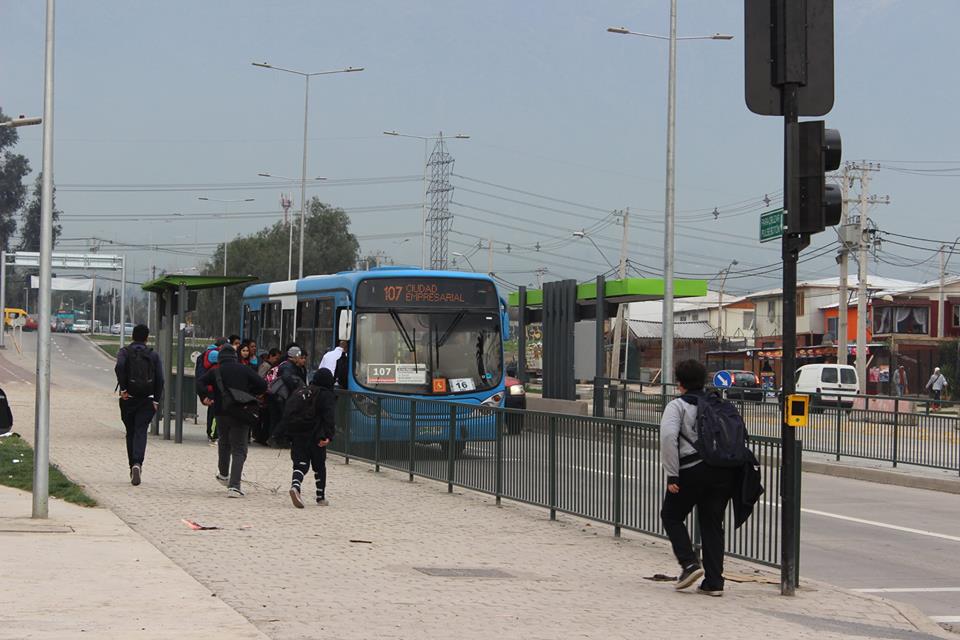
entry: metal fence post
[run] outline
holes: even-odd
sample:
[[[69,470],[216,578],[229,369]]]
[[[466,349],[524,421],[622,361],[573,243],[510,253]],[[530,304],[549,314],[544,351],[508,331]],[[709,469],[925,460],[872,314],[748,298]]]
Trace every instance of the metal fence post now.
[[[836,443],[835,460],[838,461],[840,460],[841,447],[841,427],[842,411],[838,405],[836,413]]]
[[[899,398],[894,399],[894,414],[893,433],[892,464],[895,469],[898,463],[898,447],[899,425],[899,418],[900,414],[899,409]]]
[[[411,400],[410,405],[410,418],[408,446],[408,478],[411,483],[414,479],[414,449],[416,425],[416,400]]]
[[[382,399],[378,396],[376,399],[376,415],[375,422],[374,445],[374,454],[375,472],[380,472],[381,446],[382,418]]]
[[[453,493],[454,464],[456,445],[456,415],[457,409],[456,405],[450,405],[450,411],[448,429],[447,464],[447,487],[448,493]]]
[[[549,465],[548,469],[549,477],[549,497],[550,519],[556,521],[557,490],[557,418],[551,415],[549,418]]]
[[[595,375],[593,382],[593,415],[596,417],[603,417],[604,413],[604,383],[598,375]]]
[[[621,533],[622,513],[622,493],[623,485],[622,462],[622,453],[623,425],[619,423],[615,425],[613,445],[613,501],[614,499],[613,510],[614,532],[615,537],[620,537]]]
[[[495,452],[496,462],[495,495],[497,507],[501,505],[503,489],[503,431],[505,414],[503,410],[498,410],[496,414],[496,431]]]

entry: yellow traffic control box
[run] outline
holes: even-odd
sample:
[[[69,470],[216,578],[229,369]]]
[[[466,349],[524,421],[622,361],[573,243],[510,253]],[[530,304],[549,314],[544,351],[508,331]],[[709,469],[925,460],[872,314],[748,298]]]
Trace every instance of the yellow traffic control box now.
[[[804,394],[794,394],[787,397],[786,408],[786,424],[793,427],[805,427],[808,425],[809,403],[809,396]]]

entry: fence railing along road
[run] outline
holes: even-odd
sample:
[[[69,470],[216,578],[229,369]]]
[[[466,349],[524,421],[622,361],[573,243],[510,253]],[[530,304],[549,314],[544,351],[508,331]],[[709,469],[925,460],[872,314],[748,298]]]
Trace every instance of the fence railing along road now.
[[[805,451],[832,455],[837,460],[846,457],[890,462],[895,467],[901,464],[923,466],[960,472],[960,402],[941,401],[938,408],[931,399],[919,397],[860,396],[853,396],[854,406],[848,409],[824,406],[811,408],[808,426],[799,430]],[[598,379],[603,415],[632,422],[659,424],[664,405],[676,396],[674,389],[651,393],[651,386],[624,382]],[[780,406],[775,399],[769,398],[764,401],[734,399],[751,435],[780,438]]]
[[[446,483],[450,491],[457,486],[504,498],[549,509],[552,517],[564,513],[611,525],[618,536],[622,528],[665,538],[659,515],[666,481],[659,459],[659,424],[606,418],[542,413],[369,394],[341,394],[338,410],[338,434],[330,445],[331,451],[352,458],[359,458],[387,468]],[[752,518],[735,531],[730,508],[726,528],[728,554],[772,566],[780,566],[779,466],[780,443],[778,438],[754,436],[751,445],[762,466],[762,481],[767,493],[756,506]],[[461,439],[472,433],[485,433],[486,440]],[[696,523],[690,523],[696,540]]]

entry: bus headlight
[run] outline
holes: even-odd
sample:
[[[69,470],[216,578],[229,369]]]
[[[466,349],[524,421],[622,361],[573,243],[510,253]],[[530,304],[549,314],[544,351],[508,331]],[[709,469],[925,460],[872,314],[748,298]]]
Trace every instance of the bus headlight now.
[[[503,399],[503,395],[501,393],[497,393],[482,401],[481,405],[488,407],[499,407]]]

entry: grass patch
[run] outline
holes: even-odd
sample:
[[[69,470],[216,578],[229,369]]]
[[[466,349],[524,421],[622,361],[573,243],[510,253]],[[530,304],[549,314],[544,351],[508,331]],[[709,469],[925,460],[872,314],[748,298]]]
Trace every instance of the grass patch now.
[[[34,460],[34,453],[28,443],[18,436],[14,435],[0,439],[0,484],[27,491],[32,491],[32,487]],[[71,481],[54,465],[50,465],[49,474],[49,494],[75,504],[88,507],[96,506],[96,502],[86,494],[81,487]]]

